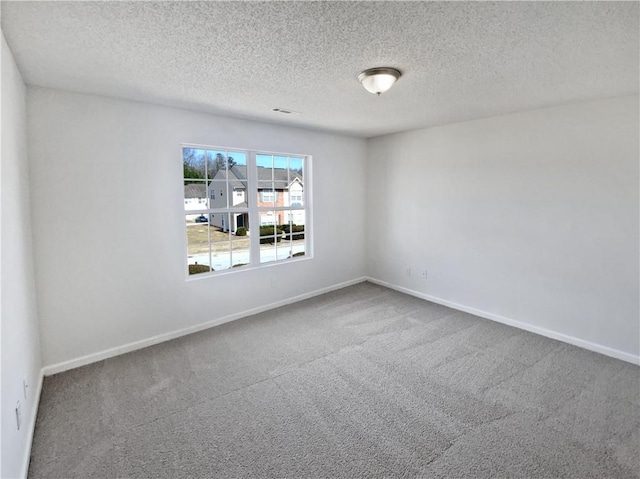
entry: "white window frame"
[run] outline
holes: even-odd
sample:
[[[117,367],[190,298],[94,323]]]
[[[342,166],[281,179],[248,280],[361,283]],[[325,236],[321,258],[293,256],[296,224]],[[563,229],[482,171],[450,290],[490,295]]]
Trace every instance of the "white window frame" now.
[[[248,206],[244,208],[230,206],[226,208],[212,208],[211,203],[207,209],[185,210],[182,222],[184,228],[186,216],[197,214],[209,216],[219,214],[249,213],[250,263],[240,268],[233,268],[190,275],[188,269],[189,262],[188,255],[188,241],[185,233],[185,242],[184,251],[186,279],[190,281],[210,277],[275,266],[285,263],[304,261],[313,258],[312,187],[312,159],[311,155],[295,153],[274,152],[263,150],[249,150],[209,145],[182,143],[180,147],[180,161],[183,162],[183,150],[187,148],[217,151],[224,151],[228,153],[245,153],[247,160],[247,187],[245,191],[245,200]],[[303,161],[304,184],[301,207],[266,205],[258,206],[258,188],[256,159],[258,155],[268,155],[298,158]],[[260,228],[261,224],[260,215],[267,208],[275,213],[276,218],[278,211],[288,212],[291,217],[291,210],[303,211],[305,219],[304,232],[305,236],[304,255],[262,263],[260,261]],[[190,179],[182,177],[183,182]]]

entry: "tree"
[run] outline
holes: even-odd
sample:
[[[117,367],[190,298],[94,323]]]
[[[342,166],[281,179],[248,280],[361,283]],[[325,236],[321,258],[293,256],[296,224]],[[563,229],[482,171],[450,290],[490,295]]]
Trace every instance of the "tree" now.
[[[236,165],[236,163],[232,156],[226,157],[221,153],[217,153],[215,157],[209,165],[209,170],[208,174],[210,179],[214,177],[217,173],[219,171],[227,168],[231,168]]]
[[[236,161],[231,156],[227,157],[221,153],[216,153],[215,157],[211,157],[212,152],[207,151],[205,155],[204,151],[191,148],[183,148],[183,171],[185,179],[205,179],[205,156],[207,159],[207,175],[208,179],[213,179],[219,170],[227,168],[231,168],[236,165]]]
[[[203,168],[198,164],[199,160],[194,149],[189,148],[185,148],[183,151],[183,173],[185,179],[189,178],[198,179],[204,179]]]
[[[215,157],[209,165],[209,169],[208,173],[209,179],[214,178],[218,171],[225,168],[226,160],[223,154],[217,153]]]

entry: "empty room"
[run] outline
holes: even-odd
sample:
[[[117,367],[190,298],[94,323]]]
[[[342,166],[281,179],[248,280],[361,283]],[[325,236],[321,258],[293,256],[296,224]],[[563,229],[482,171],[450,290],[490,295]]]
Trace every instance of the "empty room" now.
[[[1,37],[1,478],[16,478],[640,478],[640,2],[115,1],[0,1]]]

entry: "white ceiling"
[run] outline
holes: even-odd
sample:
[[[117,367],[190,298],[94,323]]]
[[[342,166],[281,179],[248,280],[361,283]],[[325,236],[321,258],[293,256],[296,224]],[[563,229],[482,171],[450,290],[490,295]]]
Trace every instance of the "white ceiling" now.
[[[637,93],[639,89],[639,2],[503,2],[133,2],[1,2],[2,29],[27,84],[171,105],[240,117],[341,132],[364,137],[485,117],[579,100]],[[365,91],[355,77],[361,70],[388,65],[404,72],[397,84],[379,98]],[[284,116],[271,111],[275,106],[297,111],[302,114]]]

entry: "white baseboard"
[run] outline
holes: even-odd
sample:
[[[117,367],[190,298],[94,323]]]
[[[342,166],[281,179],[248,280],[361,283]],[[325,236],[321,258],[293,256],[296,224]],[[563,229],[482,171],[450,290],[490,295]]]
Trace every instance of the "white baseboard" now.
[[[239,319],[303,300],[366,281],[365,276],[330,286],[255,308],[247,310],[189,327],[126,344],[70,360],[46,366],[42,370],[43,376],[48,376],[123,354],[167,341],[173,339],[204,330]]]
[[[43,367],[40,373],[36,393],[32,405],[27,444],[24,452],[21,478],[27,477],[38,410],[44,377],[156,344],[207,329],[245,317],[263,312],[366,281],[371,282],[413,296],[458,310],[570,344],[628,362],[634,364],[640,365],[640,357],[595,343],[515,320],[436,297],[370,277],[362,277],[330,286],[248,310],[230,315],[197,325],[163,334],[71,360]]]
[[[36,389],[35,395],[33,398],[30,417],[30,422],[28,425],[28,432],[26,446],[24,452],[20,477],[25,479],[27,478],[33,441],[36,422],[44,376],[42,369],[39,374],[38,383]]]
[[[366,280],[385,287],[461,311],[521,329],[553,339],[557,340],[592,351],[637,365],[640,365],[640,355],[635,355],[614,349],[600,344],[594,343],[561,333],[498,315],[443,299],[389,283],[368,276]]]
[[[282,300],[262,306],[237,313],[186,328],[163,334],[66,361],[46,366],[42,370],[42,375],[47,376],[55,374],[129,352],[217,326],[245,317],[273,309],[335,290],[350,286],[364,281],[368,281],[391,289],[487,319],[508,325],[596,352],[628,362],[640,365],[640,357],[602,345],[512,319],[436,297],[370,277],[361,277],[355,279]]]

